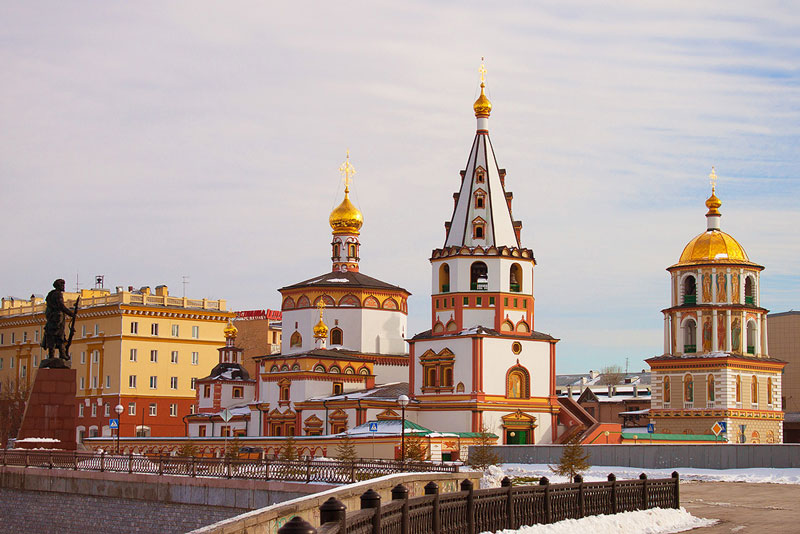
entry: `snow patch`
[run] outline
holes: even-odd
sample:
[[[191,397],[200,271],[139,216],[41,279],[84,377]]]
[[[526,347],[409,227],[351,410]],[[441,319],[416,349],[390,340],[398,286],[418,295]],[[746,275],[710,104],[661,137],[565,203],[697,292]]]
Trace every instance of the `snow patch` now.
[[[346,283],[350,282],[349,281],[348,279],[338,278],[332,278],[325,281],[327,282]]]
[[[684,508],[676,509],[666,509],[654,508],[652,509],[621,513],[612,515],[604,515],[592,516],[579,519],[568,519],[552,524],[528,526],[524,526],[517,530],[500,530],[495,534],[573,534],[577,532],[590,532],[594,534],[671,534],[716,524],[718,520],[693,517]]]

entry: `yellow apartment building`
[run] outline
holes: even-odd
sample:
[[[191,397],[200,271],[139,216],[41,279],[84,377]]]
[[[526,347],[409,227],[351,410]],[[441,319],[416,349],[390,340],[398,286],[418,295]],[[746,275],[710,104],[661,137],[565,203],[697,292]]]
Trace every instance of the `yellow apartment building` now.
[[[183,436],[186,429],[182,418],[194,411],[196,379],[207,376],[218,360],[218,348],[224,344],[224,327],[235,314],[226,310],[226,300],[192,299],[170,296],[166,286],[161,285],[152,293],[148,286],[137,290],[118,287],[113,293],[106,288],[85,289],[77,293],[64,292],[65,304],[71,308],[80,295],[80,303],[71,350],[72,368],[77,370],[77,437],[111,435],[109,420],[117,417],[115,407],[120,404],[124,409],[120,417],[121,436]],[[28,385],[32,384],[37,367],[47,352],[40,347],[45,321],[44,299],[32,296],[30,300],[3,298],[0,312],[0,387],[7,388],[12,381]]]

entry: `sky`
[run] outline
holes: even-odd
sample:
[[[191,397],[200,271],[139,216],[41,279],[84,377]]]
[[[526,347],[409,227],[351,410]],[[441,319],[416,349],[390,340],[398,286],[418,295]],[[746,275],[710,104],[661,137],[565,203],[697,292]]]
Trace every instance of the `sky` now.
[[[348,149],[356,172],[353,198],[363,213],[361,272],[411,290],[408,332],[430,329],[431,250],[444,245],[444,229],[475,132],[472,104],[479,93],[479,65],[485,56],[488,95],[493,104],[489,131],[500,166],[507,169],[506,188],[514,193],[513,217],[523,221],[522,244],[535,252],[536,330],[558,337],[557,371],[571,374],[618,364],[635,372],[646,367],[643,359],[663,353],[663,308],[668,307],[668,272],[690,239],[704,231],[709,169],[716,166],[723,229],[737,238],[754,262],[764,265],[760,302],[774,312],[800,309],[800,205],[800,95],[800,11],[790,2],[467,2],[82,2],[0,1],[0,209],[2,213],[0,295],[20,297],[47,293],[54,278],[65,277],[68,287],[92,287],[94,275],[104,274],[107,287],[167,284],[172,292],[193,298],[224,298],[232,310],[279,308],[279,288],[330,270],[330,211],[341,201],[343,185],[338,170]]]

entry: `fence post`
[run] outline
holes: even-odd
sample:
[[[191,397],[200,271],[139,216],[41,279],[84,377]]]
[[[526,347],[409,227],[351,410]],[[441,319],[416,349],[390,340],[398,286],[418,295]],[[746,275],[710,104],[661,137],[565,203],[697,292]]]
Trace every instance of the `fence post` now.
[[[163,456],[160,454],[159,453],[158,459],[158,463],[159,469],[158,473],[159,475],[163,475]]]
[[[270,480],[270,463],[268,459],[264,458],[263,460],[265,464],[265,480]]]
[[[461,491],[468,491],[467,500],[467,523],[468,527],[467,534],[477,534],[475,526],[476,524],[474,500],[474,486],[471,480],[466,479],[461,482]]]
[[[501,487],[506,488],[506,517],[505,528],[509,529],[513,529],[517,527],[514,515],[514,499],[511,480],[506,476],[501,481]]]
[[[317,532],[315,528],[310,524],[299,516],[295,516],[283,526],[278,529],[278,534],[316,534]]]
[[[677,471],[673,471],[672,475],[674,486],[674,508],[680,508],[680,498],[679,479],[679,475]]]
[[[100,472],[104,472],[105,464],[105,451],[102,451],[100,457]]]
[[[53,454],[51,450],[49,453],[49,461],[48,468],[51,469],[53,468]]]
[[[308,484],[311,480],[311,457],[307,455],[306,460],[306,481]]]
[[[579,516],[577,517],[581,518],[585,517],[584,489],[583,478],[580,474],[576,474],[574,478],[574,482],[579,484],[578,489]]]
[[[355,460],[351,460],[350,465],[350,480],[352,484],[356,481],[355,478],[355,466],[356,462]]]
[[[78,468],[78,454],[76,450],[74,453],[73,451],[73,470],[77,470]]]
[[[435,482],[431,481],[424,488],[425,495],[434,495],[432,514],[432,529],[433,534],[441,534],[441,522],[439,502],[439,487]]]
[[[339,534],[346,534],[346,506],[340,501],[334,497],[331,497],[320,506],[320,525],[332,522],[336,522],[339,523]]]
[[[409,507],[408,503],[409,491],[403,484],[397,484],[391,491],[392,500],[403,500],[404,502],[401,511],[401,534],[408,534],[409,530]]]
[[[642,509],[648,509],[648,503],[647,480],[647,476],[645,473],[641,473],[639,477],[642,482]]]
[[[612,472],[608,476],[608,481],[611,482],[611,501],[612,509],[611,513],[615,514],[618,513],[617,491],[616,488],[616,477]]]
[[[131,474],[132,472],[132,450],[128,455],[128,473]]]
[[[541,477],[540,481],[540,485],[545,486],[545,509],[546,519],[545,523],[548,524],[552,523],[552,508],[550,488],[550,483],[548,477]]]
[[[196,476],[196,458],[193,456],[191,456],[191,475],[194,479]]]
[[[25,455],[25,467],[28,468],[29,466],[29,454],[26,450]]]
[[[361,509],[374,509],[374,512],[372,520],[372,534],[381,534],[381,498],[379,494],[372,489],[368,489],[360,498],[361,505]]]

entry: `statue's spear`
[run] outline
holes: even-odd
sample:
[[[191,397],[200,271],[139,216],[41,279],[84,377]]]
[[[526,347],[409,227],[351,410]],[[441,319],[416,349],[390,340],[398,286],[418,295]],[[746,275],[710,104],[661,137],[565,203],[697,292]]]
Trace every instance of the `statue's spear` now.
[[[69,336],[67,342],[65,350],[67,360],[71,360],[69,352],[70,348],[75,332],[75,323],[79,304],[80,296],[78,296],[75,303],[74,308],[74,312],[71,320]]]

